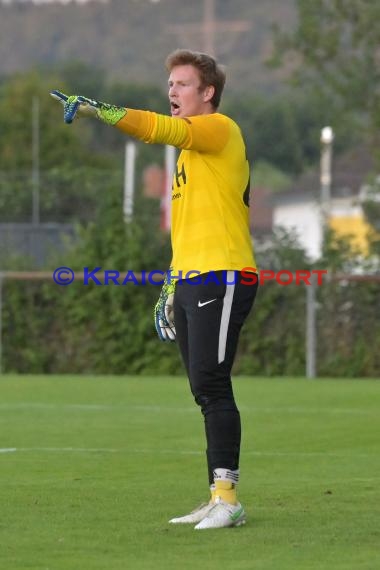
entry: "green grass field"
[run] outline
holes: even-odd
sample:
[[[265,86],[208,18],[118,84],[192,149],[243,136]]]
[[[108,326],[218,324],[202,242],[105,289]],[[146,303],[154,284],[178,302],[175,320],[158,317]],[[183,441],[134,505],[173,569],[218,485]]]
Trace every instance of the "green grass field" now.
[[[166,522],[173,516],[184,514],[207,497],[207,489],[202,416],[191,399],[185,378],[109,377],[31,377],[5,376],[0,379],[0,569],[5,570],[121,570],[206,569],[304,570],[380,569],[380,382],[368,380],[235,379],[235,391],[243,422],[243,436],[239,495],[249,518],[245,527],[210,531],[194,531],[192,526],[171,526]]]

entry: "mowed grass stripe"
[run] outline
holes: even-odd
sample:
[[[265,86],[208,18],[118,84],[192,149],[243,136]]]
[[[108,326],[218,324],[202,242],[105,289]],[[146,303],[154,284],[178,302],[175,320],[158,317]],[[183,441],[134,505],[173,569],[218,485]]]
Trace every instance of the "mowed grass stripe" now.
[[[116,453],[127,454],[131,453],[155,455],[156,454],[169,454],[192,455],[203,455],[203,452],[194,450],[172,449],[144,449],[126,448],[122,449],[104,448],[89,448],[57,447],[31,447],[27,448],[0,448],[0,453],[32,452],[53,453]],[[348,457],[352,458],[353,454],[333,453],[325,452],[285,452],[269,451],[263,452],[244,449],[245,454],[258,456],[279,457],[330,457],[341,458]],[[354,454],[358,458],[373,458],[374,454]]]
[[[45,411],[55,410],[92,412],[101,411],[119,412],[131,411],[157,413],[197,413],[198,411],[194,405],[190,407],[165,406],[123,405],[82,404],[49,404],[41,402],[24,402],[12,403],[0,403],[0,411],[31,410],[35,409]],[[273,414],[274,412],[282,414],[319,414],[334,414],[373,415],[377,414],[377,410],[340,408],[298,408],[294,407],[288,408],[279,406],[271,408],[248,407],[240,404],[239,409],[241,412],[250,413]]]

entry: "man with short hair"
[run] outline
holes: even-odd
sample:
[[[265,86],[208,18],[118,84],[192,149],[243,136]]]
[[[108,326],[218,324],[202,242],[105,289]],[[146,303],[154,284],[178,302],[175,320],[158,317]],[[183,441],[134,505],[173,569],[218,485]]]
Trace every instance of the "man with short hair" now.
[[[256,274],[252,273],[248,285],[242,274],[243,268],[255,268],[248,218],[250,173],[245,146],[239,126],[230,118],[217,112],[225,82],[225,72],[210,55],[187,50],[177,50],[167,57],[169,96],[171,117],[151,112],[113,106],[81,96],[67,96],[55,90],[51,95],[63,102],[65,122],[71,122],[77,113],[90,114],[132,136],[145,142],[172,145],[181,149],[173,179],[172,210],[172,243],[173,255],[169,277],[165,281],[155,311],[155,324],[160,340],[177,341],[188,376],[192,393],[204,416],[207,450],[208,477],[211,494],[210,500],[187,515],[171,519],[172,524],[192,523],[198,529],[239,526],[245,522],[245,511],[237,499],[236,488],[239,478],[239,463],[241,432],[240,416],[234,398],[231,380],[231,371],[236,352],[240,330],[253,304],[257,288]]]

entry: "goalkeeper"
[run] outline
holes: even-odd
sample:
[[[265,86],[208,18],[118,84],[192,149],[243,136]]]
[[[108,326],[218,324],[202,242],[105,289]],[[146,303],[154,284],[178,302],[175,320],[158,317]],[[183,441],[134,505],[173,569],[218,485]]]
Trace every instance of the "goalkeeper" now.
[[[243,285],[241,271],[247,267],[255,268],[249,225],[249,166],[242,134],[236,123],[228,117],[217,112],[225,82],[225,72],[211,56],[187,50],[176,50],[165,60],[169,75],[168,89],[171,117],[153,112],[118,107],[77,95],[69,97],[58,91],[50,93],[64,105],[64,121],[70,123],[76,116],[91,115],[144,142],[171,145],[181,149],[173,178],[172,213],[172,249],[171,278],[166,280],[155,308],[155,324],[160,340],[176,340],[189,378],[191,391],[204,416],[210,499],[189,514],[171,519],[172,524],[191,523],[198,529],[239,526],[245,522],[245,512],[237,497],[241,432],[240,416],[234,397],[231,379],[231,372],[241,328],[254,302],[257,284]],[[178,279],[195,270],[199,275],[193,278]]]

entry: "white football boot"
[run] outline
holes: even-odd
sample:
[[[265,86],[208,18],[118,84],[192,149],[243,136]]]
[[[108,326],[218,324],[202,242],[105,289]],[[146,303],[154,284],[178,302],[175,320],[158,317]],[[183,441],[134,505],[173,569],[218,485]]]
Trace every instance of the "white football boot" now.
[[[219,497],[216,497],[215,502],[204,518],[195,526],[195,529],[210,529],[217,528],[236,527],[245,524],[246,518],[244,510],[241,504],[232,505],[224,501]]]
[[[214,507],[215,503],[211,501],[208,503],[203,503],[196,508],[187,515],[180,517],[174,518],[169,521],[169,523],[176,524],[194,524],[198,523],[204,519],[213,507]]]

